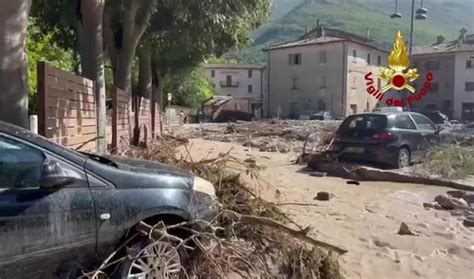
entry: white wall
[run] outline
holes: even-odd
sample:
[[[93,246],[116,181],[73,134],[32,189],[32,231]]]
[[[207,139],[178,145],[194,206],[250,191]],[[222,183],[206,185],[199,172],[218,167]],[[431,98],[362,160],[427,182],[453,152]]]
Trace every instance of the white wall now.
[[[462,103],[474,103],[474,91],[466,92],[465,89],[465,82],[474,82],[474,68],[466,69],[466,60],[471,59],[474,65],[474,52],[469,53],[457,53],[455,57],[455,70],[454,103],[454,117],[457,119],[461,119],[462,113]]]
[[[373,110],[379,101],[373,96],[367,93],[367,87],[365,77],[369,72],[372,72],[372,77],[375,82],[375,87],[379,86],[378,85],[377,79],[382,69],[387,66],[388,53],[361,45],[349,42],[347,45],[347,66],[348,70],[347,83],[347,96],[346,115],[349,115],[353,113],[350,105],[357,105],[357,114],[366,111],[367,103],[369,104],[369,111]],[[370,53],[371,60],[369,66],[367,59],[367,54]],[[381,56],[381,66],[378,66],[378,56]],[[353,50],[356,50],[357,57],[354,58],[353,54]],[[386,83],[381,79],[381,87],[383,87]],[[356,80],[355,85],[354,84],[354,79]]]
[[[214,68],[208,67],[207,70],[209,79],[215,84],[215,88],[219,95],[227,96],[229,95],[235,98],[239,98],[262,99],[262,83],[262,73],[261,69],[253,68],[254,69],[239,69],[230,67],[228,68]],[[238,83],[238,87],[221,87],[221,82],[226,83],[226,79],[228,75],[232,76],[232,83]],[[252,93],[248,93],[248,86],[252,84]],[[252,70],[252,76],[250,79],[248,76],[248,71]],[[214,69],[215,73],[215,77],[211,77],[211,73]]]

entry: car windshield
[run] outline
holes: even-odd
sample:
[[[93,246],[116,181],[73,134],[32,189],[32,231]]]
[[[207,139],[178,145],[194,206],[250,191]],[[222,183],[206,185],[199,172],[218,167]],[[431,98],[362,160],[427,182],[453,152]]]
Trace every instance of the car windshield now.
[[[347,118],[343,123],[339,129],[343,131],[354,130],[382,130],[386,127],[387,123],[387,117],[382,115],[356,115]]]
[[[474,0],[0,0],[0,137],[16,139],[20,143],[0,142],[0,279],[104,277],[109,278],[226,278],[377,278],[416,279],[474,278]],[[217,217],[207,220],[207,211],[217,211]],[[205,253],[186,253],[193,247]],[[22,132],[6,125],[23,127]],[[24,144],[33,150],[17,149]]]

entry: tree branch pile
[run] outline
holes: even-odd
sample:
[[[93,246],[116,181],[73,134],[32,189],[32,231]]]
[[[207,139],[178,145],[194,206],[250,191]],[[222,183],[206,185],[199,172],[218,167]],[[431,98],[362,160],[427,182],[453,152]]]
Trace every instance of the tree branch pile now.
[[[191,258],[185,269],[189,278],[272,278],[280,277],[295,278],[341,278],[342,276],[336,256],[347,251],[334,245],[310,237],[311,227],[303,228],[293,221],[273,204],[262,199],[242,181],[236,172],[245,172],[259,182],[258,173],[260,168],[254,164],[245,163],[230,155],[230,151],[215,158],[194,161],[190,155],[177,157],[176,147],[184,142],[179,139],[169,137],[164,141],[144,149],[129,150],[128,155],[137,158],[157,161],[188,170],[211,182],[215,185],[218,198],[223,208],[213,222],[205,224],[208,229],[204,231],[193,231],[189,223],[165,227],[163,223],[159,228],[153,228],[148,224],[140,224],[137,229],[141,234],[148,235],[152,240],[166,239],[175,243],[175,247],[186,247],[191,253]],[[180,238],[166,232],[177,227],[189,231],[187,238]]]

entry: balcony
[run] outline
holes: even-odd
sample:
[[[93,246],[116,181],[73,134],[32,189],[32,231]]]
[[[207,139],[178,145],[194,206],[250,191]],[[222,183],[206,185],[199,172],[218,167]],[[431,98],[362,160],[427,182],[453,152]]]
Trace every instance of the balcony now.
[[[239,87],[239,82],[233,81],[221,81],[220,83],[220,87],[224,88],[231,87]]]

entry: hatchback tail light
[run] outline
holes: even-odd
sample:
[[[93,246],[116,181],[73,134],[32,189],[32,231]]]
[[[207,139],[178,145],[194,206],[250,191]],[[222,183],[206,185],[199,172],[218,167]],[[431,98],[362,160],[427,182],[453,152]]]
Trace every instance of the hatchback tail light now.
[[[392,141],[396,139],[396,136],[394,135],[390,132],[381,132],[374,134],[372,138],[381,142],[383,142]]]

